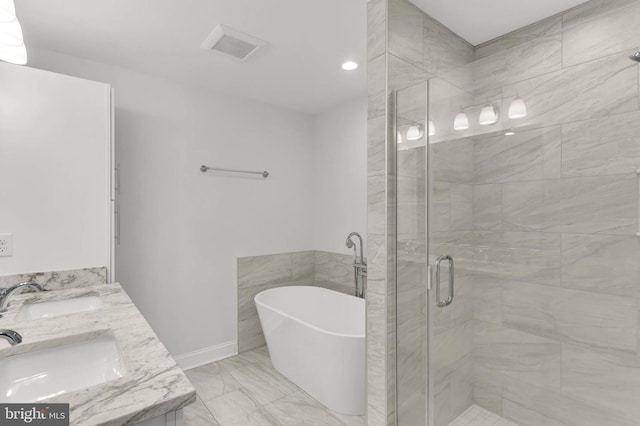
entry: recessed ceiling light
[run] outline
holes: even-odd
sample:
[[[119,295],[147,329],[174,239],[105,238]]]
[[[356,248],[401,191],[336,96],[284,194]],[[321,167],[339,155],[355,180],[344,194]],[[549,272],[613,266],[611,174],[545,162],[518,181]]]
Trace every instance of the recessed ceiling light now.
[[[356,62],[350,61],[348,61],[342,64],[342,69],[346,71],[352,71],[358,68],[358,64]]]

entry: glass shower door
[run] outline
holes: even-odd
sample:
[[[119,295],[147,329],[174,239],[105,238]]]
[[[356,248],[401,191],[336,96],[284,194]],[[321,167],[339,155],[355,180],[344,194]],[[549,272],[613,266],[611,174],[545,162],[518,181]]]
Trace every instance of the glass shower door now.
[[[426,425],[427,391],[427,318],[426,314],[428,278],[427,259],[427,187],[427,153],[426,141],[428,137],[427,103],[428,93],[428,81],[400,90],[396,94],[396,148],[397,197],[396,292],[396,347],[397,419],[399,425]]]

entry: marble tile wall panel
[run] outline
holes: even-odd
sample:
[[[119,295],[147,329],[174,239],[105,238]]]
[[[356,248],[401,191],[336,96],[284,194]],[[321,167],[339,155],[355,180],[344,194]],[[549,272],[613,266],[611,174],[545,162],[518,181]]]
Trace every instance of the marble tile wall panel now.
[[[389,319],[387,295],[387,265],[388,261],[387,230],[389,206],[388,199],[389,178],[388,174],[389,156],[388,142],[395,139],[388,134],[388,108],[388,40],[389,4],[388,0],[372,0],[368,6],[368,106],[368,183],[367,187],[368,197],[367,213],[368,221],[368,272],[366,306],[367,318],[367,423],[371,425],[386,425],[393,411],[388,408],[391,400],[395,401],[389,381],[388,361],[393,355],[388,349],[388,323]]]
[[[564,287],[632,298],[636,297],[640,288],[640,263],[628,259],[640,259],[640,239],[634,235],[628,236],[594,235],[590,234],[562,234],[562,279],[560,285]],[[555,285],[556,281],[550,281],[550,285]]]
[[[368,146],[367,150],[368,162],[368,177],[380,176],[384,174],[385,150],[384,151],[385,135],[385,116],[381,116],[368,120]]]
[[[596,60],[509,85],[503,87],[504,99],[519,95],[527,101],[528,117],[521,120],[520,125],[548,126],[638,110],[638,67],[624,55],[620,55]]]
[[[423,44],[423,19],[424,14],[415,6],[408,1],[400,0],[390,0],[388,3],[388,18],[389,22],[388,39],[388,52],[393,55],[424,69]]]
[[[514,421],[523,426],[555,425],[598,426],[631,426],[637,424],[621,417],[622,413],[604,412],[587,403],[581,402],[545,387],[536,386],[530,383],[511,379],[506,377],[502,379],[503,385],[504,406],[502,413],[504,417]]]
[[[451,200],[451,184],[447,182],[435,181],[432,183],[430,204],[431,212],[430,223],[431,231],[436,232],[449,231],[450,222]]]
[[[562,32],[555,32],[539,38],[535,38],[517,45],[509,49],[497,51],[491,56],[476,60],[473,65],[474,87],[475,91],[483,91],[535,77],[551,72],[560,70],[562,66]]]
[[[107,267],[93,267],[87,268],[71,270],[43,272],[37,272],[0,276],[0,288],[7,288],[24,281],[34,281],[49,290],[58,290],[68,288],[94,285],[107,283]]]
[[[471,382],[468,378],[472,376],[473,362],[471,354],[468,354],[452,364],[451,368],[437,371],[434,385],[435,395],[434,403],[436,412],[434,426],[447,426],[471,405],[473,397],[473,390]]]
[[[459,139],[431,145],[431,161],[430,165],[433,173],[433,180],[446,182],[470,184],[474,183],[473,169],[474,165],[473,151],[474,147],[474,143],[472,139]]]
[[[414,144],[419,143],[424,147],[424,140],[413,142],[406,140],[406,126],[416,123],[421,123],[423,126],[427,115],[427,85],[426,81],[422,81],[398,91],[397,96],[397,116],[399,131],[404,133],[402,142],[398,147],[398,151],[403,151],[403,144],[410,143]],[[390,66],[392,65],[390,60]]]
[[[354,287],[353,266],[353,256],[320,251],[314,251],[315,261],[316,262],[312,263],[315,267],[313,274],[315,282],[331,282],[339,284],[350,289]]]
[[[502,203],[503,187],[499,184],[487,184],[483,185],[479,184],[473,187],[473,225],[474,229],[479,230],[485,229],[498,230],[502,229],[502,215],[503,207]]]
[[[472,353],[473,347],[473,324],[470,320],[460,325],[453,327],[447,329],[435,337],[433,343],[434,346],[432,354],[434,358],[430,367],[434,370],[435,377],[445,378],[455,369],[456,363],[466,356]]]
[[[569,11],[476,48],[476,99],[490,97],[503,98],[501,110],[506,113],[510,99],[518,94],[526,100],[529,116],[516,123],[526,130],[509,139],[502,136],[474,136],[474,211],[475,239],[472,249],[474,337],[473,358],[473,398],[476,403],[522,425],[634,425],[640,417],[636,403],[640,389],[638,370],[639,326],[638,303],[640,270],[636,265],[640,241],[636,238],[638,186],[635,170],[639,168],[638,131],[638,69],[625,58],[636,47],[638,27],[628,22],[640,12],[640,3],[631,0],[591,1]],[[529,47],[534,58],[539,47],[540,63],[514,73],[526,61],[512,62]],[[493,205],[494,221],[477,219]],[[500,184],[502,193],[498,196],[482,186]],[[546,43],[562,43],[562,48],[541,48]],[[503,117],[496,128],[513,125]],[[558,69],[558,55],[562,55],[562,69]],[[497,205],[501,205],[501,217],[497,217]]]
[[[503,415],[503,377],[500,373],[490,369],[485,368],[482,364],[475,362],[475,355],[474,357],[472,377],[473,401],[478,405],[499,415]],[[475,354],[475,346],[474,348],[474,356]]]
[[[592,347],[608,348],[635,353],[637,346],[637,309],[635,299],[621,296],[616,296],[514,281],[502,289],[503,309],[503,321],[504,325],[533,334],[550,338],[560,342],[573,342],[588,345]]]
[[[389,90],[400,90],[424,83],[433,76],[421,67],[414,64],[392,54],[388,54],[389,80]],[[426,91],[422,103],[423,109],[426,109]]]
[[[263,346],[265,342],[254,301],[255,295],[267,289],[278,287],[308,285],[326,288],[352,295],[354,290],[352,260],[351,256],[333,253],[314,251],[301,252],[238,258],[238,349],[240,353]]]
[[[531,232],[501,232],[479,231],[474,233],[473,242],[473,263],[468,266],[471,271],[488,276],[545,284],[551,281],[561,281],[561,235],[553,233]]]
[[[368,109],[368,120],[378,117],[385,117],[386,111],[386,105],[387,95],[386,91],[387,67],[387,55],[384,54],[368,61],[367,70]],[[387,2],[382,0],[373,0],[376,1]]]
[[[398,174],[399,176],[420,178],[424,180],[426,169],[426,161],[425,146],[410,150],[402,150],[397,152],[398,170]]]
[[[474,346],[473,350],[474,362],[486,369],[514,379],[560,391],[561,383],[560,371],[561,365],[561,344],[557,341],[525,332],[506,326],[476,321],[474,325]]]
[[[449,229],[455,231],[473,230],[474,226],[474,187],[471,185],[451,183],[450,186],[450,222]]]
[[[602,412],[635,421],[640,417],[640,406],[636,403],[640,397],[640,365],[635,354],[626,354],[609,350],[585,350],[581,347],[565,343],[563,347],[562,366],[562,395],[592,406]]]
[[[561,143],[563,135],[561,126],[555,126],[520,132],[512,136],[499,135],[491,137],[479,138],[474,140],[474,183],[478,184],[487,183],[500,183],[560,178],[561,160]]]
[[[631,235],[637,233],[638,219],[637,205],[638,187],[638,180],[636,174],[626,175],[576,178],[503,184],[503,229],[511,230],[580,233],[593,233]]]
[[[510,280],[500,278],[493,276],[488,276],[479,273],[473,274],[473,315],[474,321],[481,321],[485,323],[496,324],[501,325],[503,320],[502,315],[502,287]]]
[[[637,49],[640,36],[640,29],[637,24],[637,20],[640,15],[640,4],[636,2],[623,2],[616,5],[610,5],[605,13],[601,8],[601,14],[585,16],[581,19],[575,19],[579,11],[565,15],[563,38],[563,65],[567,67],[580,63],[601,58],[617,53],[626,53],[620,56],[627,56]]]
[[[567,11],[562,15],[563,25],[566,28],[596,19],[600,16],[605,15],[620,8],[626,7],[636,2],[636,0],[591,0],[583,4]]]
[[[633,112],[590,120],[564,124],[562,128],[562,176],[568,177],[583,176],[596,176],[635,173],[640,167],[640,143],[638,143],[638,126],[633,124],[640,122],[640,111]]]
[[[367,60],[370,61],[386,53],[386,30],[387,8],[387,2],[380,0],[375,0],[367,2]]]
[[[502,36],[498,38],[475,47],[475,59],[479,60],[495,54],[499,54],[521,44],[534,41],[561,33],[562,25],[562,16],[556,16],[533,24]]]
[[[422,51],[424,68],[433,75],[443,76],[447,75],[451,71],[465,66],[474,61],[474,48],[466,41],[434,19],[427,15],[423,15],[423,42]],[[457,78],[452,78],[453,81],[457,80],[461,77],[458,74]]]

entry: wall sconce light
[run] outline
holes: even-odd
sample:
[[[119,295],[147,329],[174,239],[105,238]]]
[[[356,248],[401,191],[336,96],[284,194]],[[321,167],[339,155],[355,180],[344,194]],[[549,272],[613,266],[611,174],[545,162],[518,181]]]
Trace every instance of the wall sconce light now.
[[[13,0],[0,0],[0,60],[16,64],[23,65],[27,63],[27,55],[26,48],[24,44],[22,29],[15,13],[15,6]]]
[[[398,131],[397,134],[397,138],[396,140],[397,144],[401,144],[403,141],[403,139],[400,131]]]
[[[429,120],[428,123],[428,135],[431,136],[435,136],[436,132],[435,125],[433,121]]]
[[[518,96],[511,102],[509,109],[508,114],[509,119],[516,119],[523,118],[527,116],[527,110],[526,105],[523,99]]]
[[[469,121],[468,117],[464,111],[461,111],[455,116],[454,121],[454,130],[461,131],[461,130],[465,130],[469,128]]]
[[[498,120],[498,111],[494,106],[488,103],[482,108],[479,118],[479,125],[491,125],[495,124]]]
[[[413,141],[420,140],[424,136],[424,132],[422,128],[423,127],[418,124],[414,124],[409,127],[406,134],[406,137],[408,141]]]

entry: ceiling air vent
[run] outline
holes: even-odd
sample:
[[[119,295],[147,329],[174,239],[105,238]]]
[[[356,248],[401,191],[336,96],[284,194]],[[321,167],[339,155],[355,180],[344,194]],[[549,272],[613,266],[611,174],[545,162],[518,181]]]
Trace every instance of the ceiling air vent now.
[[[213,51],[239,60],[244,61],[257,51],[258,49],[266,44],[264,41],[248,35],[223,25],[218,25],[201,45],[201,49]]]

